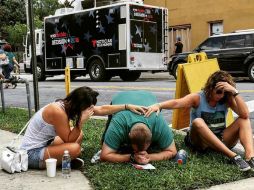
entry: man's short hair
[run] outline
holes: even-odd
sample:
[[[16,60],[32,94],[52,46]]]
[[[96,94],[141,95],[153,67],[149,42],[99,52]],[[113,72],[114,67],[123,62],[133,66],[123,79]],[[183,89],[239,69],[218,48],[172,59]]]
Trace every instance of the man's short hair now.
[[[129,136],[131,143],[132,144],[136,145],[139,151],[143,151],[145,147],[145,145],[151,144],[152,134],[149,128],[145,124],[141,123],[136,123],[131,129],[129,135]]]

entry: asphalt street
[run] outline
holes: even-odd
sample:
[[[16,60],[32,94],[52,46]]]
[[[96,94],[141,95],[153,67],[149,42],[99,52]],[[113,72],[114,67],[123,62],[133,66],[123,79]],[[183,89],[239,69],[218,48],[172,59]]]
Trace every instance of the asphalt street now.
[[[118,77],[114,77],[111,81],[107,82],[92,82],[89,77],[78,77],[75,81],[71,82],[71,90],[81,86],[88,86],[96,90],[100,93],[97,104],[98,105],[110,104],[112,96],[118,92],[128,90],[147,90],[153,92],[156,96],[159,102],[175,98],[175,79],[167,73],[158,73],[154,74],[148,73],[142,73],[141,77],[135,82],[124,82]],[[65,96],[64,75],[59,75],[61,76],[50,77],[45,81],[39,83],[39,97],[40,107],[41,107],[47,104]],[[5,103],[7,107],[18,107],[27,108],[27,100],[26,89],[24,84],[18,84],[17,89],[5,89],[4,92]],[[254,84],[243,78],[239,78],[237,81],[237,89],[240,90],[241,94],[245,101],[249,101],[254,100]],[[34,95],[33,88],[32,75],[25,74],[21,74],[20,77],[27,79],[30,83],[31,100],[32,104],[32,108],[34,108]],[[171,123],[173,110],[163,110],[162,112],[168,122]],[[253,128],[254,126],[254,112],[252,112],[250,116],[251,118]]]

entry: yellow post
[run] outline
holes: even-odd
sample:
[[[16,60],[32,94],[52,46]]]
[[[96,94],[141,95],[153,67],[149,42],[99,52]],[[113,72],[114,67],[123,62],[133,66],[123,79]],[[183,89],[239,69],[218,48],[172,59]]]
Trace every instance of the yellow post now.
[[[67,96],[70,92],[70,87],[71,89],[70,84],[70,70],[69,66],[66,66],[65,69],[65,86],[66,94]]]

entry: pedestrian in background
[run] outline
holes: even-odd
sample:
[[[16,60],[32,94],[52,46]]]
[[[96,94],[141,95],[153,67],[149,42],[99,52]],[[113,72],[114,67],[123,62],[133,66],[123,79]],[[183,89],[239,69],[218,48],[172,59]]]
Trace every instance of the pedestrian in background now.
[[[10,44],[5,44],[3,48],[8,59],[8,64],[3,65],[2,68],[2,74],[4,75],[5,79],[10,79],[10,75],[14,68],[14,66],[15,64],[18,68],[19,66],[19,64],[16,59],[14,53],[13,55],[12,49]],[[5,88],[7,88],[11,85],[7,83],[5,86]]]
[[[183,43],[181,41],[181,37],[177,37],[177,42],[175,44],[175,54],[182,53],[183,47]]]
[[[2,60],[3,60],[7,57],[6,56],[3,50],[1,48],[0,51],[0,79],[4,79],[4,75],[2,73],[2,63],[3,65]]]

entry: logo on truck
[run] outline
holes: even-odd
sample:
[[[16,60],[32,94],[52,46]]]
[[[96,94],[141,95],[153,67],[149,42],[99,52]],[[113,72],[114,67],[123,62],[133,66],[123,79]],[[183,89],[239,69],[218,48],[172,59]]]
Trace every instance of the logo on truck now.
[[[95,47],[107,47],[112,46],[112,39],[102,39],[100,40],[92,40],[91,43],[92,41],[92,46]]]
[[[58,32],[60,33],[51,34],[50,37],[52,39],[52,43],[50,43],[54,46],[55,45],[64,45],[65,48],[69,48],[69,46],[72,50],[73,49],[73,45],[76,43],[80,43],[78,42],[80,41],[78,37],[73,36],[69,36],[66,32]]]

